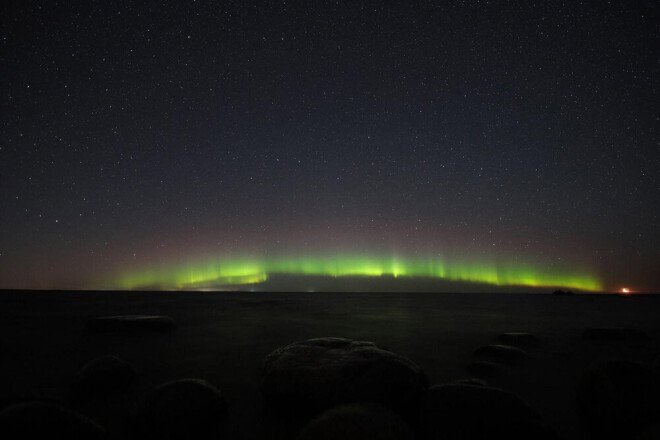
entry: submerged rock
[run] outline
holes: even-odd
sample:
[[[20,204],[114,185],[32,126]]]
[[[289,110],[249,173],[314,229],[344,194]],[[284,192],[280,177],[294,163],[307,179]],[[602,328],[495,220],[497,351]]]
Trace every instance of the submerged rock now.
[[[511,364],[516,364],[521,362],[528,357],[527,352],[519,348],[505,345],[489,345],[478,348],[474,353],[475,357],[492,361],[501,362]]]
[[[320,411],[343,403],[360,402],[377,402],[404,415],[415,412],[421,398],[428,386],[427,379],[418,365],[404,357],[377,347],[374,343],[340,338],[318,338],[291,344],[274,351],[264,359],[260,381],[260,388],[268,406],[299,417],[312,415]]]
[[[472,375],[481,378],[490,379],[499,377],[505,374],[508,370],[506,366],[500,363],[487,361],[478,361],[468,364],[466,367],[467,372]]]
[[[298,439],[302,440],[410,440],[414,439],[412,429],[398,416],[390,410],[377,404],[347,404],[327,410],[308,424],[302,431]]]
[[[86,331],[94,333],[103,333],[107,332],[126,333],[166,332],[172,332],[176,327],[176,323],[171,317],[158,315],[123,315],[119,316],[115,316],[99,317],[91,319],[86,323]]]
[[[583,339],[590,340],[613,341],[641,341],[648,340],[649,336],[643,331],[636,329],[621,327],[606,327],[604,328],[589,328],[584,330],[583,335]]]
[[[660,419],[660,374],[649,365],[625,360],[613,360],[599,363],[586,371],[578,382],[576,390],[577,405],[582,421],[593,434],[600,438],[632,438]]]
[[[0,412],[0,438],[8,440],[19,439],[67,439],[94,440],[107,438],[105,430],[89,418],[55,404],[39,402],[30,402],[11,405]]]
[[[79,393],[85,395],[93,395],[101,393],[108,393],[120,391],[129,387],[135,380],[137,376],[135,370],[131,364],[117,357],[110,355],[106,355],[94,359],[84,365],[78,375],[78,380],[75,386],[75,390]]]
[[[217,438],[221,433],[222,425],[227,413],[227,409],[224,397],[219,390],[202,380],[194,379],[183,379],[160,385],[145,395],[138,403],[133,413],[133,424],[138,438],[171,439],[196,439]]]
[[[432,386],[428,392],[422,410],[420,421],[421,438],[439,440],[504,439],[510,440],[547,439],[555,439],[557,435],[543,423],[539,414],[518,396],[512,393],[491,387],[453,384]]]
[[[537,336],[528,333],[514,332],[510,332],[508,333],[503,333],[498,337],[499,341],[505,344],[515,346],[529,347],[534,346],[538,344],[538,340]]]

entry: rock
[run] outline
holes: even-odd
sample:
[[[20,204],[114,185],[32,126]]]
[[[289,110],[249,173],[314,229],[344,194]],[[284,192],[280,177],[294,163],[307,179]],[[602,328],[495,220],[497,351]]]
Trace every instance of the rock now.
[[[559,289],[557,290],[555,290],[552,294],[556,296],[570,296],[574,295],[574,292],[570,291],[566,291]]]
[[[403,420],[390,410],[377,404],[347,404],[327,410],[308,424],[301,432],[298,440],[410,440],[414,439],[412,430]]]
[[[609,328],[605,327],[606,328],[589,328],[584,330],[583,335],[583,339],[589,340],[612,341],[641,341],[648,340],[649,336],[643,331],[636,329],[621,327],[613,327]]]
[[[117,357],[109,355],[105,355],[94,359],[84,365],[79,373],[77,382],[75,387],[77,392],[86,395],[92,395],[102,393],[110,393],[124,390],[130,386],[135,380],[137,376],[135,370],[132,365]]]
[[[464,385],[481,386],[488,386],[486,381],[483,380],[478,378],[467,378],[465,379],[460,379],[453,382],[451,383],[456,384]]]
[[[660,423],[656,423],[656,424],[647,429],[641,434],[639,436],[636,440],[656,440],[660,439]]]
[[[527,353],[522,349],[515,347],[503,345],[489,345],[478,348],[474,353],[475,357],[486,360],[511,364],[518,364],[528,357]]]
[[[408,415],[415,411],[428,385],[427,379],[418,365],[404,357],[377,347],[374,343],[340,338],[318,338],[291,344],[275,350],[266,357],[263,363],[260,381],[260,389],[268,405],[272,408],[296,417],[307,417],[337,405],[355,402],[376,402],[392,409],[402,415]]]
[[[227,409],[224,397],[218,390],[203,380],[193,379],[182,379],[163,384],[155,388],[144,396],[138,403],[133,412],[133,424],[138,438],[171,439],[194,439],[217,438],[221,433],[222,425],[227,413]]]
[[[491,387],[451,384],[431,386],[427,394],[420,418],[421,438],[438,440],[498,439],[516,440],[541,439],[556,439],[554,432],[544,425],[538,413],[519,397],[512,393]]]
[[[466,369],[468,373],[475,376],[479,378],[483,378],[490,379],[499,377],[505,374],[507,370],[506,366],[496,362],[482,361],[477,361],[471,363],[467,365]]]
[[[176,323],[171,317],[155,315],[124,315],[120,316],[115,316],[99,317],[91,319],[86,323],[86,331],[94,333],[103,333],[107,332],[122,333],[143,333],[154,332],[165,333],[173,331],[176,327]]]
[[[576,390],[577,404],[581,420],[596,438],[632,438],[660,419],[660,374],[649,365],[625,360],[613,360],[599,363],[586,371],[578,382]]]
[[[538,339],[535,335],[527,333],[511,332],[509,333],[504,333],[499,336],[498,340],[504,344],[515,346],[526,347],[530,347],[534,346],[538,344]]]
[[[20,439],[46,439],[50,438],[61,439],[103,439],[107,438],[105,430],[93,421],[82,415],[75,412],[54,404],[39,402],[13,404],[0,412],[0,438],[7,440]]]

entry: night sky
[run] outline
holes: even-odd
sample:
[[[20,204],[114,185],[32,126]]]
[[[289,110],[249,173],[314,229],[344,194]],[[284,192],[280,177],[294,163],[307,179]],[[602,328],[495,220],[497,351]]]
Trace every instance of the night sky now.
[[[0,288],[186,288],[252,282],[273,272],[320,275],[426,275],[499,284],[555,285],[594,290],[660,290],[660,212],[658,79],[659,15],[655,2],[507,1],[423,2],[295,2],[111,1],[25,1],[3,6],[1,16],[0,89]],[[594,281],[589,285],[563,283],[568,279]],[[191,276],[189,282],[177,280],[179,271]]]

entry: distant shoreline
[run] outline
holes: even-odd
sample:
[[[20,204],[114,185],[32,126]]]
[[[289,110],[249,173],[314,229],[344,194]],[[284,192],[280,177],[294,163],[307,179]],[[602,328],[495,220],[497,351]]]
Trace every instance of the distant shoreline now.
[[[153,293],[172,294],[249,294],[257,293],[264,294],[379,294],[387,293],[392,294],[416,294],[471,295],[542,295],[555,296],[552,291],[516,291],[508,292],[500,290],[488,291],[413,291],[409,292],[401,291],[357,291],[340,290],[332,291],[274,290],[188,290],[126,289],[18,289],[6,288],[8,289],[0,289],[0,295],[19,292],[52,293],[83,293],[87,294],[94,293],[114,293],[149,294]],[[575,291],[572,295],[581,296],[604,296],[629,297],[655,295],[660,295],[660,292],[648,291],[637,291],[628,293],[614,292],[587,292]]]

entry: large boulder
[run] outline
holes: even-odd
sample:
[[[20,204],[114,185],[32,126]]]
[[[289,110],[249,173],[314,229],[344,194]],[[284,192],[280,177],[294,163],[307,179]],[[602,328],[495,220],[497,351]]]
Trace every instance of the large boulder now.
[[[378,347],[374,343],[340,338],[318,338],[291,344],[274,351],[266,357],[263,363],[260,381],[260,388],[266,402],[270,407],[295,416],[309,416],[325,409],[345,403],[360,402],[373,402],[382,404],[405,416],[414,413],[428,385],[427,379],[420,367],[409,359]]]
[[[137,376],[135,370],[131,364],[115,356],[110,355],[106,355],[93,359],[82,367],[78,375],[78,380],[75,385],[75,389],[78,393],[88,396],[105,393],[112,393],[124,390],[130,386],[135,380]]]
[[[587,370],[579,380],[576,390],[577,404],[581,419],[588,429],[598,438],[633,438],[654,423],[660,421],[660,374],[652,366],[627,360],[612,360],[599,363]]]
[[[413,433],[409,426],[403,420],[390,410],[377,404],[347,404],[327,410],[308,424],[301,432],[299,440],[413,440]]]
[[[103,439],[107,438],[105,430],[89,418],[55,404],[39,402],[27,402],[9,406],[0,412],[0,439],[9,440],[46,439],[50,438],[59,439],[69,439],[92,440]]]
[[[86,323],[86,331],[93,333],[147,333],[151,332],[162,333],[168,333],[172,331],[176,328],[176,323],[171,317],[158,315],[121,315],[115,316],[98,317],[91,319]]]
[[[540,415],[517,395],[497,388],[456,384],[434,385],[428,391],[422,410],[420,420],[420,438],[438,440],[505,439],[509,440],[556,439],[554,432],[543,424]]]
[[[138,403],[133,412],[133,425],[137,437],[144,439],[197,439],[218,438],[221,432],[223,422],[226,417],[227,409],[226,402],[220,391],[203,380],[193,379],[183,379],[160,385],[144,396]]]

